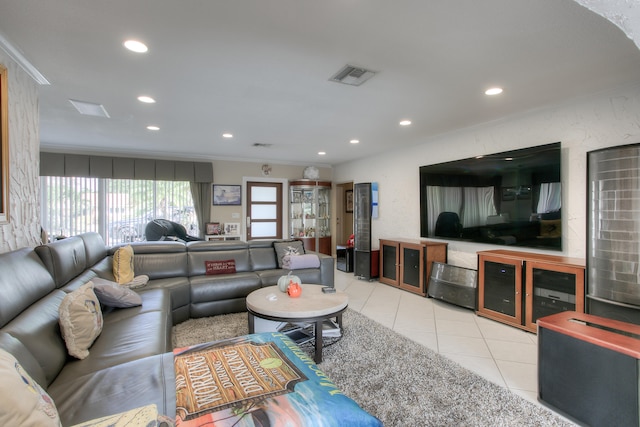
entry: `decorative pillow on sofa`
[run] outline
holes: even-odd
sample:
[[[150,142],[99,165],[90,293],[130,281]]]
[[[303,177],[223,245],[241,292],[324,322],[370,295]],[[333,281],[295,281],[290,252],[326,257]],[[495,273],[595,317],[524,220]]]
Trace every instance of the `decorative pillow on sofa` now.
[[[314,268],[320,268],[320,262],[319,257],[315,254],[305,254],[303,255],[284,255],[282,264],[284,269],[293,270],[299,269]]]
[[[127,245],[116,250],[113,256],[113,274],[118,284],[125,284],[130,282],[135,278],[133,261],[134,255],[133,249],[131,245]]]
[[[291,241],[286,241],[274,242],[274,248],[276,252],[277,260],[279,268],[283,268],[283,257],[286,255],[301,255],[305,253],[304,249],[303,242],[298,240],[293,240]]]
[[[142,300],[139,294],[124,286],[122,286],[114,282],[100,278],[94,278],[92,281],[94,285],[94,291],[101,304],[112,307],[123,308],[138,306],[142,305]]]
[[[236,273],[236,269],[235,260],[231,259],[232,260],[210,261],[205,261],[206,275],[229,274]]]
[[[52,426],[61,427],[60,419],[55,404],[48,394],[36,383],[22,367],[12,354],[0,349],[0,388],[0,426]]]
[[[65,296],[59,307],[59,322],[62,334],[68,351],[70,355],[79,359],[85,359],[89,354],[89,349],[95,340],[101,333],[103,325],[103,319],[100,304],[93,289],[94,285],[91,281]]]

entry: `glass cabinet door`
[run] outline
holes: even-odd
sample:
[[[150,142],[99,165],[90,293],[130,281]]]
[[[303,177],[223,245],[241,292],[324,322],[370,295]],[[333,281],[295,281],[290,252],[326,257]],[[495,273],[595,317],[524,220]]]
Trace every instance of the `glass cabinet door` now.
[[[401,257],[400,263],[401,273],[401,280],[400,287],[409,290],[420,292],[422,292],[423,286],[423,272],[424,264],[422,260],[424,256],[424,249],[421,245],[402,244],[400,245]]]
[[[479,313],[485,313],[489,317],[516,325],[521,325],[523,318],[523,293],[524,289],[522,277],[523,269],[523,260],[503,258],[484,254],[479,257],[479,279],[481,283],[479,287],[478,308]]]
[[[290,181],[290,200],[289,219],[290,237],[302,240],[306,250],[320,252],[326,254],[331,254],[330,208],[331,196],[331,182],[307,180]]]
[[[399,272],[399,252],[399,245],[397,242],[381,240],[380,241],[380,274],[379,279],[381,283],[390,284],[388,285],[398,286]]]

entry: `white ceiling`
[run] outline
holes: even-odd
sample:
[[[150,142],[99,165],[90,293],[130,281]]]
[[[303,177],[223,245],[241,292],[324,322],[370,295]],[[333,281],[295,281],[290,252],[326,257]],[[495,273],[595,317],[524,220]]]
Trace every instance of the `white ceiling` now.
[[[570,0],[105,0],[0,0],[0,34],[52,83],[40,86],[41,148],[52,151],[190,159],[222,158],[303,164],[332,165],[427,141],[436,135],[619,86],[640,83],[640,50],[613,23]],[[358,88],[327,81],[346,63],[379,72]],[[68,99],[103,104],[111,119],[79,115]],[[149,52],[140,56],[123,49],[122,42],[135,37],[149,45]],[[502,96],[486,97],[483,90],[495,85],[505,87]],[[153,96],[158,102],[149,106],[135,100],[141,94]],[[410,127],[397,126],[403,117],[414,121]],[[145,129],[150,123],[162,128],[157,133]],[[223,132],[233,132],[234,139],[223,139]],[[252,147],[255,143],[272,144],[270,148]],[[355,137],[362,142],[355,145],[348,142]]]

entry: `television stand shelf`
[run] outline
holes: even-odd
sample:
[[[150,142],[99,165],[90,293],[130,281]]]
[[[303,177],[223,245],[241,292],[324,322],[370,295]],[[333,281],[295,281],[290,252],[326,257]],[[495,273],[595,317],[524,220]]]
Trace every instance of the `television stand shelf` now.
[[[478,251],[478,315],[482,316],[535,333],[537,332],[537,318],[563,311],[584,312],[585,280],[585,260],[560,256],[503,250]]]

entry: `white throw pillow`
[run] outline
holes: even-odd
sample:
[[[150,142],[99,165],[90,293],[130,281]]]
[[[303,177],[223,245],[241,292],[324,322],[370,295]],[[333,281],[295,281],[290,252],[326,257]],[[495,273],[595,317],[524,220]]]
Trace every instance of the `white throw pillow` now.
[[[61,427],[58,411],[53,401],[40,385],[35,382],[22,367],[12,354],[0,349],[0,406],[0,425],[5,426],[38,427],[45,427],[50,426]]]
[[[70,355],[80,359],[86,358],[89,354],[88,350],[102,331],[103,321],[100,304],[94,292],[92,282],[88,282],[75,291],[65,296],[59,307],[59,322],[64,340]]]

